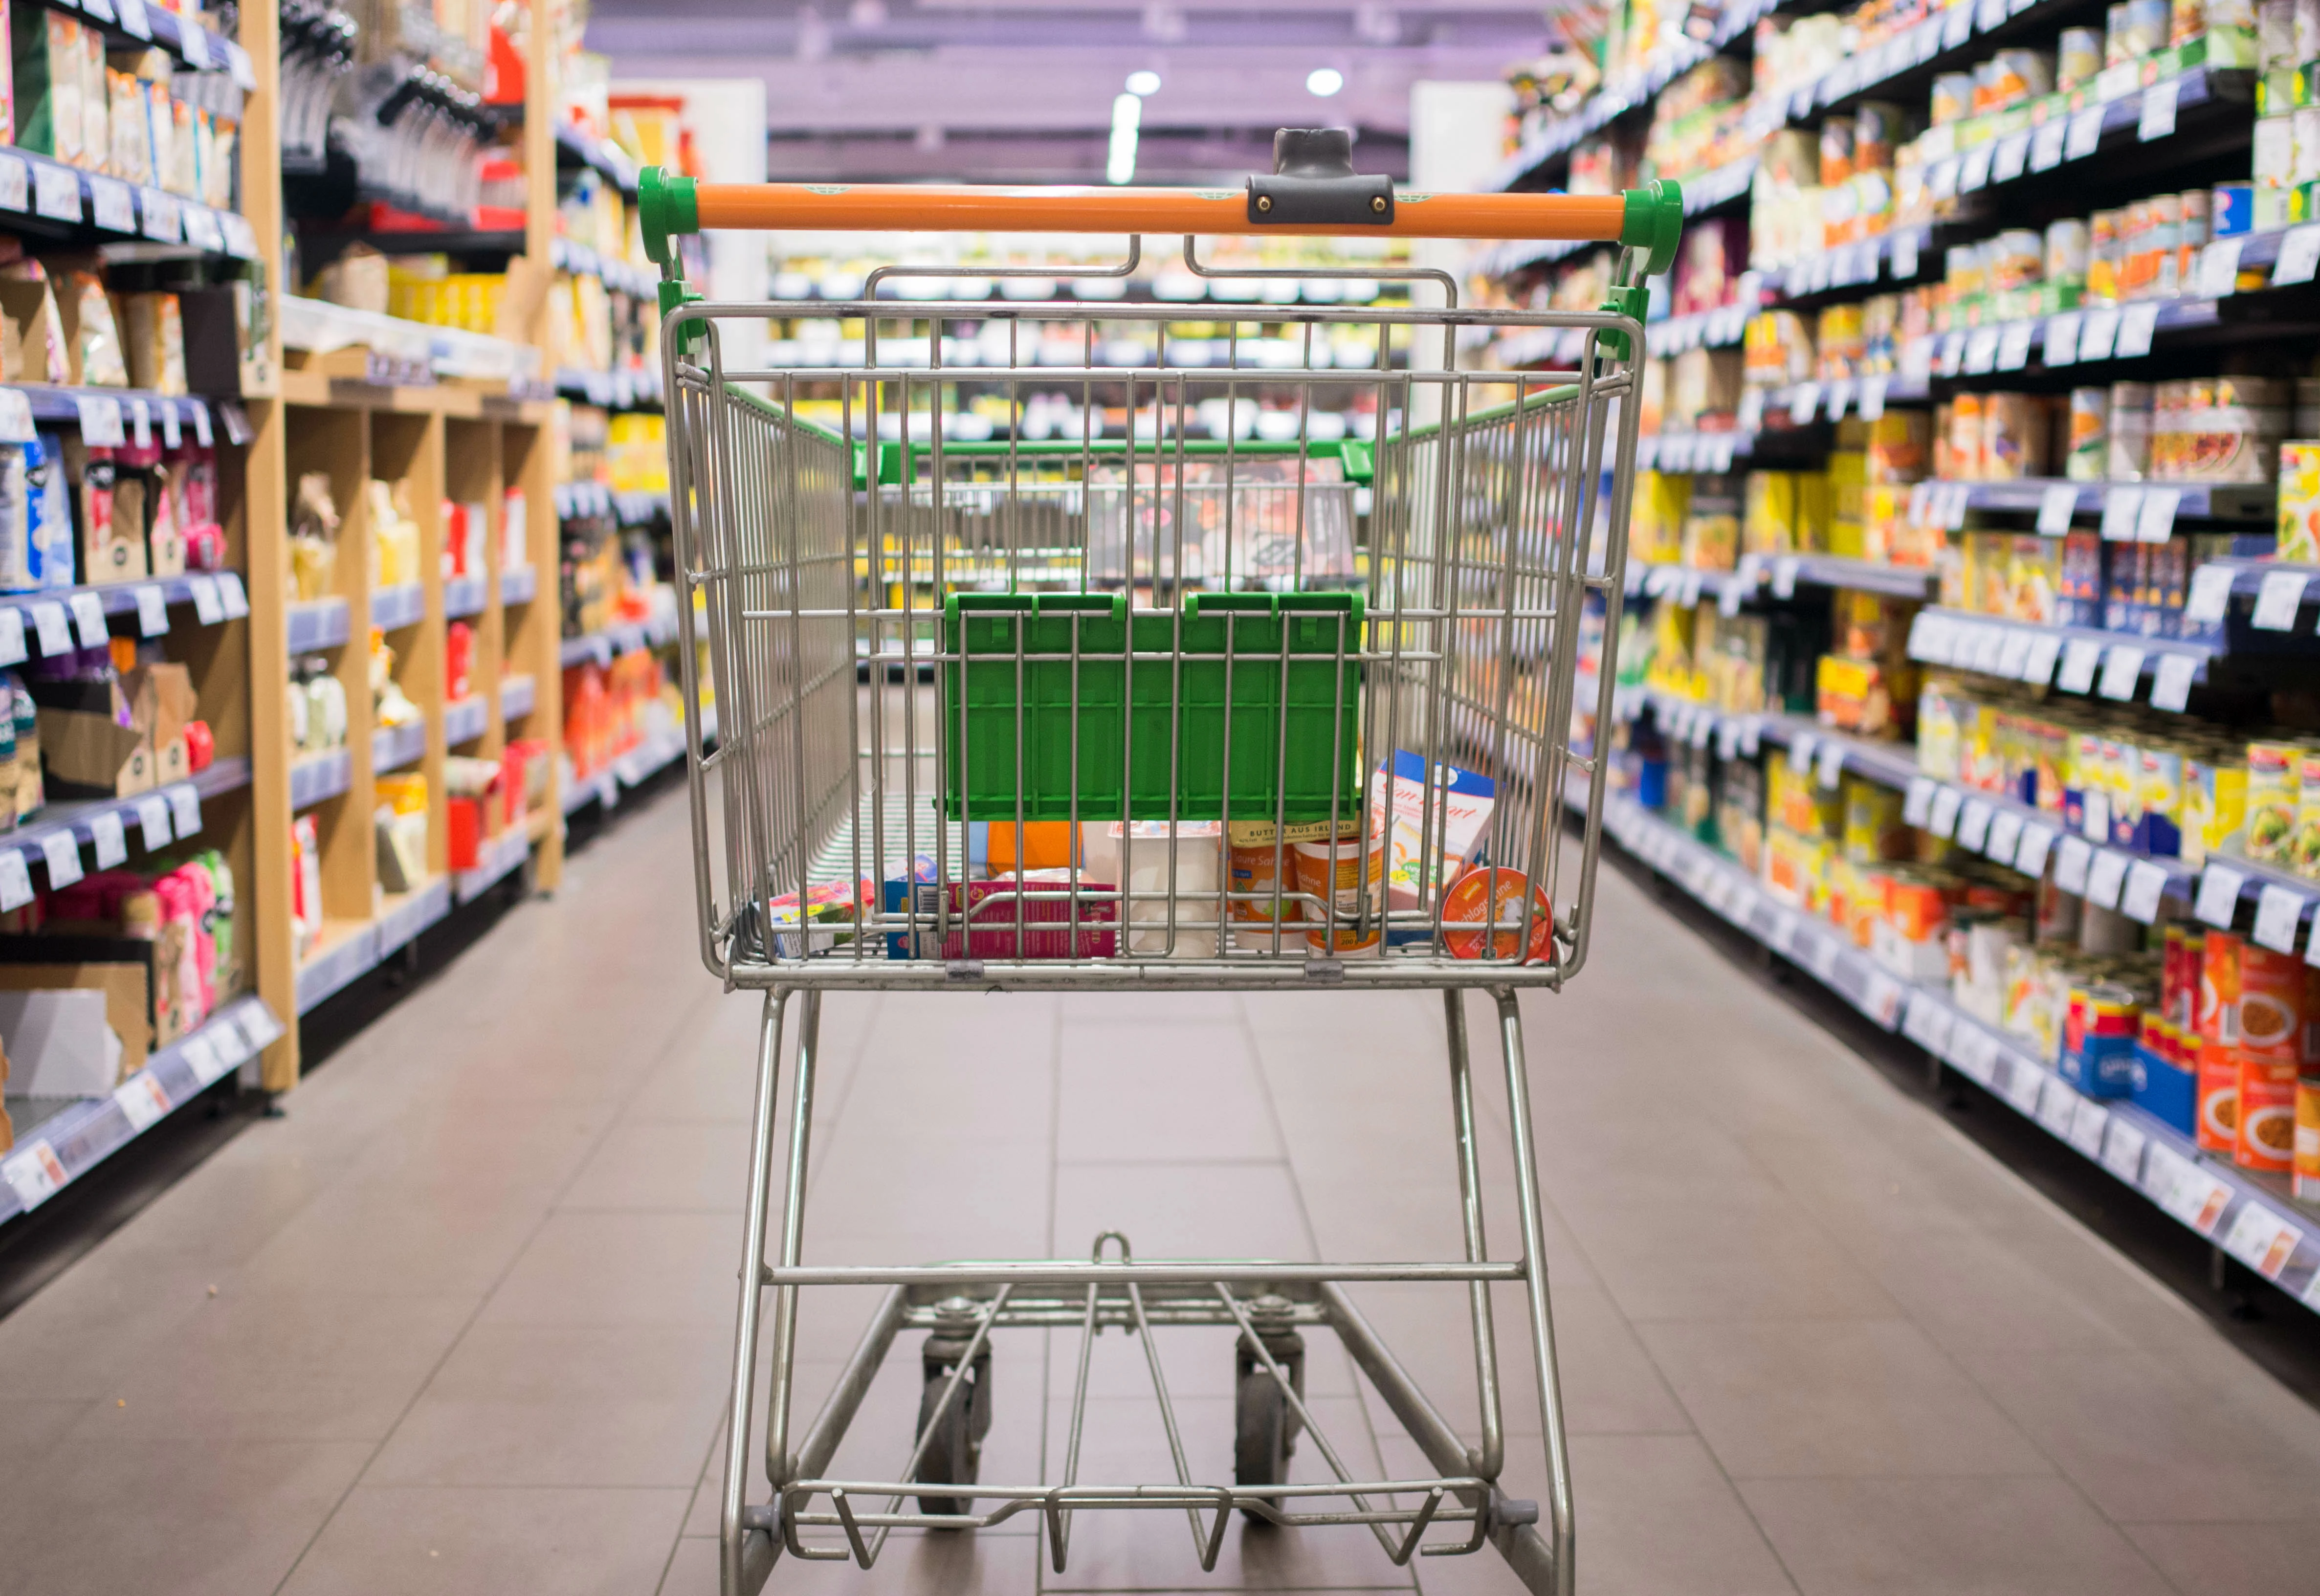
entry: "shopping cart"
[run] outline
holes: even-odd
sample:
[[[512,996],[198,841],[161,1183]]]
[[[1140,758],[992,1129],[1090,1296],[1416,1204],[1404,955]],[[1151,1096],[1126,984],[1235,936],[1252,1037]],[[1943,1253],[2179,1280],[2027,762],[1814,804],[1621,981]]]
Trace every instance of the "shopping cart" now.
[[[1367,1526],[1391,1564],[1495,1546],[1532,1591],[1572,1590],[1573,1529],[1517,993],[1567,982],[1585,961],[1605,771],[1571,746],[1579,618],[1591,601],[1618,618],[1647,276],[1667,268],[1681,222],[1672,184],[1620,196],[1411,195],[1351,173],[1340,136],[1282,135],[1283,169],[1237,192],[718,186],[646,172],[639,209],[661,286],[685,695],[702,953],[713,975],[766,995],[721,1527],[723,1590],[757,1591],[781,1555],[872,1564],[896,1528],[972,1531],[1031,1514],[1056,1570],[1066,1569],[1074,1515],[1094,1510],[1184,1511],[1202,1567],[1212,1570],[1234,1512],[1279,1527]],[[820,1002],[826,991],[1344,991],[1442,990],[1465,1256],[1403,1265],[1149,1259],[1106,1234],[1085,1258],[847,1267],[802,1263]],[[1196,235],[1270,232],[1597,240],[1619,246],[1612,303],[1596,314],[1459,310],[1445,273],[1396,272],[1446,308],[910,301],[781,304],[701,303],[683,283],[672,236],[715,228],[1112,232],[1178,234],[1197,273]],[[1076,1327],[1078,1375],[1058,1481],[980,1480],[996,1332]],[[1465,1288],[1480,1394],[1471,1441],[1419,1392],[1345,1290],[1382,1281]],[[1078,1478],[1092,1340],[1112,1328],[1141,1338],[1174,1464],[1173,1480],[1126,1484]],[[1330,1330],[1427,1459],[1423,1478],[1356,1480],[1304,1398],[1305,1335]],[[1520,1256],[1488,1256],[1463,993],[1495,998],[1510,1110]],[[1237,1332],[1233,1465],[1185,1454],[1154,1331],[1184,1325]],[[1491,1285],[1526,1290],[1549,1482],[1545,1506],[1507,1497]],[[923,1330],[920,1418],[887,1480],[829,1479],[827,1468],[898,1333]],[[793,1440],[799,1294],[805,1287],[888,1288],[816,1419]],[[750,369],[728,358],[771,317],[858,319],[861,359],[843,368]],[[1575,328],[1580,356],[1556,372],[1460,370],[1460,337],[1475,329]],[[748,1488],[760,1327],[771,1312],[761,1501]],[[704,633],[720,741],[703,746],[695,643]],[[784,1027],[800,1009],[784,1140],[776,1141]],[[1328,1465],[1328,1480],[1292,1482],[1288,1459],[1301,1439]],[[783,1202],[777,1244],[767,1251],[777,1155]],[[1047,405],[1046,441],[1027,437],[1033,395]],[[1272,438],[1241,437],[1253,402]]]

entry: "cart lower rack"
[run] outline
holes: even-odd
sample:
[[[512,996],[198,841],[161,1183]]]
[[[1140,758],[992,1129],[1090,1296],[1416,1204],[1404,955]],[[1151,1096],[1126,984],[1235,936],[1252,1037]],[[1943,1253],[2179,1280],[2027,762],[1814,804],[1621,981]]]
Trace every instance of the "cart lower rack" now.
[[[1383,1568],[1493,1547],[1539,1596],[1573,1590],[1575,1545],[1518,994],[1572,979],[1585,960],[1605,785],[1600,763],[1572,749],[1572,723],[1609,719],[1611,682],[1578,682],[1580,633],[1619,622],[1645,306],[1641,280],[1672,259],[1681,206],[1671,185],[1618,198],[1402,195],[1349,169],[1342,135],[1282,134],[1280,170],[1236,197],[1202,193],[713,187],[648,171],[639,203],[648,251],[667,265],[663,325],[702,952],[716,976],[766,994],[720,1531],[726,1596],[762,1588],[783,1555],[874,1566],[896,1528],[968,1532],[1030,1519],[1054,1570],[1069,1569],[1075,1519],[1092,1510],[1181,1513],[1202,1570],[1213,1570],[1237,1513],[1257,1533],[1371,1534]],[[1384,1265],[1141,1259],[1113,1232],[1077,1259],[845,1266],[802,1262],[821,1004],[836,990],[1441,990],[1464,1256]],[[1444,273],[1364,269],[1451,295],[1449,308],[1202,307],[1195,328],[1179,305],[878,302],[843,306],[700,304],[678,277],[669,235],[707,226],[888,227],[898,215],[959,229],[1573,237],[1620,246],[1613,301],[1596,314],[1460,311]],[[1034,1329],[1077,1338],[1069,1432],[1053,1478],[983,1479],[996,1336]],[[1427,1401],[1346,1291],[1384,1282],[1464,1294],[1478,1397],[1463,1428]],[[1171,1458],[1170,1478],[1131,1483],[1081,1477],[1092,1346],[1113,1330],[1139,1345]],[[1332,1333],[1425,1456],[1420,1477],[1357,1479],[1304,1395],[1309,1336]],[[1464,1000],[1479,989],[1493,1000],[1510,1116],[1519,1255],[1494,1260],[1486,1238]],[[1546,1463],[1543,1502],[1509,1499],[1492,1286],[1522,1287]],[[899,1334],[920,1334],[919,1418],[884,1478],[835,1479],[828,1471]],[[799,1297],[810,1288],[869,1285],[885,1293],[816,1419],[796,1426]],[[1190,1451],[1169,1393],[1169,1346],[1193,1328],[1231,1338],[1235,1422],[1231,1461]],[[833,313],[865,324],[859,367],[798,372],[728,366],[736,324]],[[1505,322],[1579,328],[1580,359],[1556,373],[1459,370],[1459,330]],[[721,743],[704,750],[696,713],[703,668],[713,677]],[[1265,443],[1247,436],[1251,408],[1271,412]]]

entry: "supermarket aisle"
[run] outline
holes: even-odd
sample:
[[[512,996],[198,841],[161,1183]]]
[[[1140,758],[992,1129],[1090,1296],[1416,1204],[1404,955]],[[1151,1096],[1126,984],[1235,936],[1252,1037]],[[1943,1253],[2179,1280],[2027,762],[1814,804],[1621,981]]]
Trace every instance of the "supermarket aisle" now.
[[[718,995],[693,957],[682,801],[666,798],[581,855],[555,908],[524,908],[306,1084],[285,1120],[258,1125],[0,1327],[0,1591],[712,1592],[716,1439],[730,1318],[755,1007]],[[1588,1593],[2277,1591],[2300,1588],[2320,1559],[2320,1419],[1989,1160],[1655,910],[1622,879],[1608,875],[1598,960],[1569,995],[1528,1006]],[[1435,1001],[832,999],[811,1255],[829,1261],[1078,1251],[1102,1227],[1127,1229],[1141,1253],[1399,1257],[1457,1246]],[[1044,1572],[1033,1533],[897,1540],[875,1573],[783,1564],[775,1590],[880,1592],[1411,1588],[1367,1540],[1233,1528],[1216,1579],[1201,1577],[1179,1516],[1081,1519],[1066,1576]],[[1059,1472],[1065,1345],[1002,1341],[984,1476]],[[1137,1347],[1101,1341],[1085,1478],[1166,1473]],[[1373,1318],[1453,1412],[1473,1386],[1458,1298],[1392,1287],[1364,1294]],[[1229,1468],[1229,1342],[1179,1333],[1162,1343],[1198,1473]],[[1413,1452],[1318,1338],[1308,1388],[1357,1466],[1415,1467]],[[901,1346],[835,1469],[884,1474],[907,1452],[917,1360]],[[807,1405],[819,1399],[864,1307],[822,1298],[805,1319]],[[1532,1380],[1511,1360],[1512,1493],[1538,1492]],[[1427,1560],[1416,1573],[1427,1592],[1514,1591],[1494,1560]],[[1490,1106],[1487,1143],[1504,1202],[1503,1110]]]

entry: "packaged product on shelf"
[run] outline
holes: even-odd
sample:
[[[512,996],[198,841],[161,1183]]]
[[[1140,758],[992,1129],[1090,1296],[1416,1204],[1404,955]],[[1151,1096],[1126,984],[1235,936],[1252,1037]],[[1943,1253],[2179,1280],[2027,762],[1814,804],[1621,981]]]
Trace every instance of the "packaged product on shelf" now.
[[[2239,1081],[2239,1010],[2242,955],[2247,945],[2236,934],[2210,929],[2203,938],[2203,965],[2198,996],[2198,1038],[2197,1144],[2200,1150],[2228,1155],[2236,1147]]]
[[[376,777],[374,821],[377,874],[381,889],[392,893],[409,893],[424,885],[428,876],[427,852],[429,792],[426,775],[416,772],[401,772]]]
[[[2149,384],[2116,381],[2111,385],[2107,424],[2107,479],[2118,482],[2140,482],[2152,472],[2154,388]]]
[[[2109,390],[2097,385],[2071,389],[2069,398],[2069,438],[2063,474],[2073,481],[2104,481],[2108,460]]]
[[[2306,1073],[2298,1075],[2296,1096],[2292,1194],[2297,1201],[2308,1206],[2320,1205],[2320,1074]]]
[[[2060,1064],[2062,1077],[2086,1096],[2119,1099],[2131,1093],[2134,1076],[2134,1050],[2143,1012],[2139,994],[2127,985],[2090,979],[2072,984],[2069,993]]]
[[[2103,37],[2093,30],[2085,28],[2069,28],[2059,34],[2055,62],[2055,88],[2065,93],[2098,77],[2104,66]]]
[[[2278,493],[2276,557],[2282,561],[2320,564],[2320,441],[2285,441],[2280,447]]]
[[[1742,494],[1739,478],[1727,476],[1699,476],[1695,480],[1683,525],[1681,547],[1681,563],[1698,569],[1725,571],[1733,569],[1736,562]]]
[[[129,385],[168,395],[182,395],[187,393],[183,330],[178,295],[166,292],[134,292],[120,296]]]
[[[2245,852],[2250,860],[2287,867],[2297,826],[2302,758],[2314,746],[2291,739],[2265,738],[2250,740],[2246,746]]]
[[[2294,953],[2283,954],[2250,941],[2240,949],[2239,990],[2239,1066],[2233,1156],[2238,1166],[2274,1173],[2288,1173],[2293,1160],[2296,1083],[2300,1069],[2320,1068],[2320,1049],[2313,1046],[2316,1029],[2320,1029],[2320,971]]]
[[[6,333],[4,370],[9,380],[65,385],[73,377],[54,285],[38,272],[37,263],[21,261],[0,269],[0,313],[5,313]]]
[[[2052,410],[2044,396],[2011,393],[1997,393],[1981,395],[1981,432],[1978,459],[1979,476],[1986,480],[2008,480],[2045,476],[2048,468],[2048,446],[2052,431]]]
[[[69,382],[80,385],[122,387],[129,385],[129,374],[120,332],[100,271],[76,268],[58,274],[56,298],[66,349]]]
[[[63,12],[21,2],[11,5],[8,27],[13,81],[11,99],[12,143],[77,166],[83,160],[82,59],[80,46],[81,24]]]
[[[295,595],[299,602],[311,602],[330,594],[334,587],[340,521],[327,472],[305,472],[299,476],[292,515],[289,540]]]
[[[2154,389],[2149,471],[2154,479],[2257,483],[2275,481],[2279,472],[2278,449],[2288,431],[2289,391],[2279,379],[2230,376],[2162,383]]]
[[[292,925],[295,957],[302,962],[311,956],[319,941],[324,922],[322,889],[319,827],[315,816],[311,812],[295,815],[290,829],[292,903]]]
[[[452,621],[446,629],[445,697],[449,703],[463,700],[471,693],[471,676],[475,653],[474,630],[465,621]]]
[[[79,567],[90,583],[139,579],[149,574],[141,525],[134,529],[116,522],[114,513],[115,450],[108,447],[86,445],[77,431],[63,434],[64,476],[69,486],[73,516],[78,533]]]
[[[1689,512],[1693,478],[1689,473],[1637,472],[1630,514],[1630,558],[1644,563],[1674,563],[1680,559],[1683,527]]]
[[[447,833],[447,864],[453,870],[475,869],[482,863],[482,847],[500,835],[506,819],[503,788],[504,768],[501,760],[447,756],[444,762]]]
[[[2076,218],[2064,218],[2049,224],[2044,236],[2040,276],[2040,292],[2035,309],[2047,313],[2075,309],[2086,295],[2091,247],[2089,222]]]
[[[157,578],[182,575],[186,567],[186,541],[178,513],[178,497],[159,442],[140,448],[131,443],[115,450],[113,515],[115,537],[140,546],[143,556],[143,575]]]
[[[370,521],[371,581],[374,588],[418,582],[421,578],[421,533],[411,507],[407,480],[390,484],[374,477],[367,485]]]

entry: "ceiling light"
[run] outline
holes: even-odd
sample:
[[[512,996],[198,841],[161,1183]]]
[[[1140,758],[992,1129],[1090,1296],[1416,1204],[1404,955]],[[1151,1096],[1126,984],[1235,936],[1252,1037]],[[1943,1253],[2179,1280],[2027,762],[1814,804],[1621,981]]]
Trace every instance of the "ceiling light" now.
[[[1128,93],[1140,96],[1146,96],[1156,93],[1161,86],[1161,78],[1157,73],[1148,69],[1133,72],[1127,77],[1125,86]]]
[[[1124,93],[1115,97],[1106,172],[1108,181],[1114,185],[1126,185],[1134,177],[1142,99],[1135,93]]]
[[[1334,96],[1343,88],[1345,80],[1342,73],[1336,68],[1325,67],[1311,71],[1305,82],[1309,92],[1317,96],[1323,97]]]

